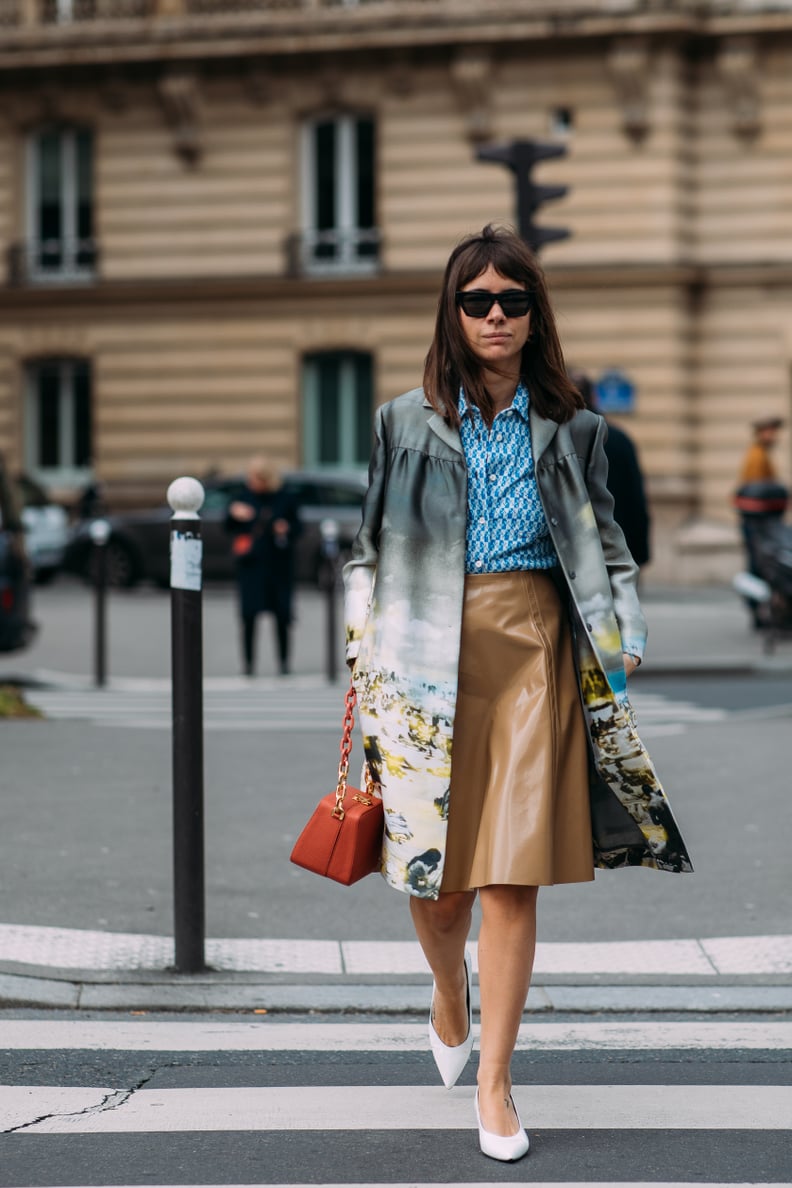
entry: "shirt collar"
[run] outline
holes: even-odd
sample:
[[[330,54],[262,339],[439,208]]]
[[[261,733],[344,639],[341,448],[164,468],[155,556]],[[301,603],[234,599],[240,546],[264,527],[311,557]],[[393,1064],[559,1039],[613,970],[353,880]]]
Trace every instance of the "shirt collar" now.
[[[528,421],[529,411],[529,392],[524,382],[520,379],[511,406],[521,416],[523,420]],[[469,405],[463,387],[460,386],[459,392],[458,405],[460,416],[464,417],[468,412],[472,414],[479,411],[473,406]]]

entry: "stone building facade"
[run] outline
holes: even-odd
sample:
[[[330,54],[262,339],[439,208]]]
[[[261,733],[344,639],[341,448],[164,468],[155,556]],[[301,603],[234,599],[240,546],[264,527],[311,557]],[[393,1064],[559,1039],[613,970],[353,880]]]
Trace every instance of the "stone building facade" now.
[[[537,170],[539,180],[570,186],[540,217],[573,233],[544,252],[568,361],[597,375],[616,367],[636,385],[635,410],[621,421],[639,445],[652,502],[656,580],[692,582],[730,573],[737,555],[730,497],[754,416],[792,411],[792,0],[497,0],[0,0],[0,451],[66,497],[95,476],[115,506],[160,499],[176,474],[240,470],[251,451],[272,453],[286,465],[358,465],[367,459],[373,406],[420,381],[442,267],[454,242],[487,221],[513,222],[515,196],[508,171],[475,159],[480,144],[528,137],[565,143],[568,155]],[[790,478],[790,438],[785,430],[777,456],[781,475]]]

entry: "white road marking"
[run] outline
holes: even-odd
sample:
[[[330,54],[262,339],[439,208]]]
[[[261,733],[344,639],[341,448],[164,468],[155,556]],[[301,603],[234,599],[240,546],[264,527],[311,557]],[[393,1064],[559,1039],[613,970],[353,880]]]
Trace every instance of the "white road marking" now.
[[[209,730],[299,731],[338,729],[342,696],[340,687],[318,682],[318,677],[289,679],[280,685],[270,678],[245,684],[241,678],[206,679],[204,686],[204,727]],[[64,720],[88,720],[97,725],[144,729],[171,729],[170,687],[167,681],[117,681],[107,689],[95,689],[83,685],[30,691],[28,699],[50,718]],[[638,691],[631,696],[641,731],[647,738],[681,734],[691,725],[720,722],[729,717],[729,712],[721,708],[701,706],[691,701]]]
[[[276,1051],[335,1051],[424,1052],[427,1046],[425,1023],[290,1023],[263,1017],[253,1022],[218,1019],[197,1021],[133,1019],[115,1020],[62,1020],[44,1019],[0,1020],[0,1051],[52,1050],[169,1052]],[[594,1021],[522,1023],[516,1046],[521,1051],[769,1050],[792,1051],[792,1022],[744,1021],[662,1022],[648,1020],[639,1022]]]
[[[144,1089],[105,1105],[85,1106],[88,1094],[96,1102],[106,1098],[110,1090],[21,1087],[0,1087],[0,1127],[19,1126],[19,1115],[27,1110],[26,1134],[53,1134],[327,1130],[407,1130],[472,1129],[474,1087],[463,1087],[450,1094],[441,1086],[316,1085],[230,1088]],[[786,1130],[792,1126],[792,1086],[726,1085],[543,1085],[514,1087],[515,1101],[528,1129],[632,1130]]]

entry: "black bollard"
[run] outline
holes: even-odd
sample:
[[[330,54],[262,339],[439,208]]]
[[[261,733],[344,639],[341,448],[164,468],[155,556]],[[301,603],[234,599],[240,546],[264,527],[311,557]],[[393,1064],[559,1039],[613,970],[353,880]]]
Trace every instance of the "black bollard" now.
[[[200,482],[191,478],[179,478],[169,486],[167,496],[174,513],[171,522],[171,542],[172,716],[174,867],[174,914],[175,970],[180,973],[196,973],[205,969],[204,809],[203,796],[202,538],[198,508],[203,504],[204,492]]]
[[[336,521],[330,518],[322,520],[320,527],[322,541],[323,563],[322,570],[324,587],[326,595],[326,672],[328,683],[337,682],[337,616],[336,612],[338,559],[339,555],[339,529]]]
[[[91,569],[94,588],[94,678],[96,687],[104,687],[106,683],[106,605],[107,583],[107,546],[111,529],[107,520],[99,519],[92,522],[89,529],[93,547]]]

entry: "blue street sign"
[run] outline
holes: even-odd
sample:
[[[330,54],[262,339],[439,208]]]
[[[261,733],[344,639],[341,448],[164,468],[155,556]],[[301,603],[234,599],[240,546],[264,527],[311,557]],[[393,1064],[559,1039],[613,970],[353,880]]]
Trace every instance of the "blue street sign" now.
[[[635,403],[636,389],[634,383],[622,372],[614,368],[603,373],[595,383],[598,411],[605,413],[630,413],[635,411]]]

